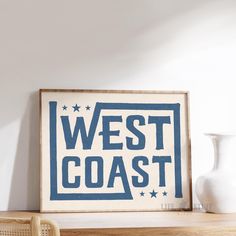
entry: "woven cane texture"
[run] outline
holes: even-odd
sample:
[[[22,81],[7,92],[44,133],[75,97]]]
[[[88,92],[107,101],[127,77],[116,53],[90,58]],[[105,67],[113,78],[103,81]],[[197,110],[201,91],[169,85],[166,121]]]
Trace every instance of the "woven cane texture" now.
[[[30,224],[23,224],[5,223],[0,223],[0,236],[31,236],[31,231]]]
[[[49,224],[42,224],[41,227],[41,236],[54,236],[52,228]]]
[[[13,219],[10,218],[6,219],[0,218],[0,236],[33,236],[37,235],[42,236],[58,236],[60,235],[58,227],[53,223],[51,221],[43,220],[41,222],[39,218],[40,223],[38,228],[35,228],[37,232],[33,232],[32,229],[32,218],[31,220]]]

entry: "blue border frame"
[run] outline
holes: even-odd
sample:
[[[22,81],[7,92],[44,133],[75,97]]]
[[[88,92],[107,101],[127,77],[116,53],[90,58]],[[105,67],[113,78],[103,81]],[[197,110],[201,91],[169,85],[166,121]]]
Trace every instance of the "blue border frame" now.
[[[181,144],[180,121],[180,103],[170,104],[157,104],[135,103],[96,103],[88,135],[93,135],[96,131],[97,124],[100,114],[102,110],[169,110],[173,111],[174,115],[174,152],[175,174],[175,198],[183,198],[182,189],[181,160]],[[124,183],[124,193],[58,193],[57,186],[57,128],[57,101],[49,101],[49,111],[50,115],[49,119],[50,133],[50,200],[129,200],[133,199],[130,188],[128,183]]]

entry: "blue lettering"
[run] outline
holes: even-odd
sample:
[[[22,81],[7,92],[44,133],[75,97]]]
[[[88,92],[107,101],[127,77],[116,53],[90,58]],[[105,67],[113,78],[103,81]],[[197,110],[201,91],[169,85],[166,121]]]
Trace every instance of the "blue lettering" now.
[[[105,116],[101,117],[103,118],[102,125],[103,123],[103,131],[99,132],[100,133],[98,134],[103,136],[103,150],[118,150],[122,149],[123,145],[122,143],[111,143],[110,141],[110,137],[113,136],[119,136],[120,132],[119,130],[115,130],[111,131],[110,128],[110,123],[113,122],[122,122],[122,116]]]
[[[122,181],[122,183],[125,189],[129,188],[129,185],[125,168],[123,160],[121,156],[115,156],[113,159],[112,165],[109,178],[108,184],[108,188],[113,188],[114,186],[115,178],[120,177]]]
[[[69,180],[68,170],[69,162],[74,162],[74,165],[75,167],[80,166],[80,158],[76,156],[66,156],[63,158],[62,165],[62,184],[64,188],[78,188],[80,185],[80,176],[75,176],[74,182],[70,183]]]
[[[171,156],[153,156],[152,163],[159,163],[159,186],[162,187],[166,186],[165,179],[165,163],[171,163]]]
[[[149,181],[149,176],[139,165],[140,162],[142,162],[142,165],[148,165],[148,158],[145,156],[135,156],[132,162],[132,166],[135,171],[142,177],[142,181],[139,181],[139,180],[138,176],[132,176],[132,183],[134,187],[146,187],[148,185]]]
[[[164,149],[163,142],[163,125],[166,124],[170,124],[170,116],[162,116],[164,117],[156,116],[149,116],[148,119],[148,124],[152,124],[152,123],[156,125],[156,148],[157,150]]]
[[[61,118],[64,134],[66,145],[66,149],[75,149],[75,147],[78,136],[79,131],[80,131],[83,147],[83,149],[91,149],[92,140],[90,139],[89,138],[86,131],[85,126],[84,118],[82,117],[77,117],[76,122],[73,133],[72,133],[68,116],[61,116]]]
[[[134,122],[135,120],[139,121],[139,125],[145,125],[145,120],[143,116],[139,115],[131,115],[127,117],[126,123],[127,129],[133,133],[138,139],[138,143],[137,144],[133,144],[133,138],[127,137],[126,138],[127,144],[127,148],[131,150],[137,150],[144,149],[145,147],[145,135],[136,128],[135,129]]]
[[[99,188],[103,186],[103,161],[102,157],[98,156],[88,156],[90,157],[86,157],[85,162],[85,185],[89,188]],[[92,165],[93,163],[97,165],[97,178],[96,182],[92,182]]]

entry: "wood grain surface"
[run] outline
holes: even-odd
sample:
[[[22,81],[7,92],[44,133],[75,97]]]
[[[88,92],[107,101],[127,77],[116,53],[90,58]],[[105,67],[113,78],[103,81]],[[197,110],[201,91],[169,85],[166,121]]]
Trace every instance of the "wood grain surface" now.
[[[133,212],[111,213],[52,213],[42,214],[38,212],[0,212],[0,217],[30,218],[34,215],[40,216],[42,218],[52,220],[58,224],[62,236],[82,236],[80,235],[89,236],[109,236],[107,235],[116,236],[114,235],[121,236],[125,235],[134,236],[153,236],[157,235],[164,236],[171,235],[196,236],[213,236],[223,235],[227,236],[236,235],[236,214],[214,214],[199,212]]]
[[[125,229],[127,228],[111,229],[83,229],[75,230],[77,229],[71,230],[61,230],[61,236],[122,236],[126,235],[131,236],[168,236],[210,236],[235,236],[236,234],[236,228],[226,228],[216,227],[194,228],[188,228],[184,227],[186,228],[131,228]]]

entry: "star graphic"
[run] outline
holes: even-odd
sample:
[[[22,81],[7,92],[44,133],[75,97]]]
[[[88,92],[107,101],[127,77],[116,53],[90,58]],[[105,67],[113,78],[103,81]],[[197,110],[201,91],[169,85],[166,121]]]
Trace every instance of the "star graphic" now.
[[[141,198],[142,197],[146,194],[142,191],[141,193],[140,193]]]
[[[91,107],[88,105],[84,108],[86,108],[86,110],[90,110]]]
[[[74,110],[74,112],[77,111],[79,112],[80,106],[78,106],[77,104],[74,106],[72,106]]]
[[[67,110],[67,106],[65,105],[62,107],[64,112],[64,110]]]
[[[151,193],[150,191],[151,197],[151,198],[156,197],[154,198],[158,197],[156,196],[158,192],[155,192],[154,189]]]
[[[165,191],[161,194],[163,194],[163,196],[167,196],[168,193]]]

